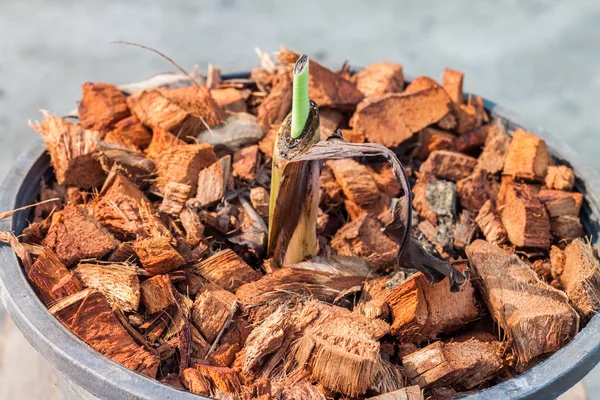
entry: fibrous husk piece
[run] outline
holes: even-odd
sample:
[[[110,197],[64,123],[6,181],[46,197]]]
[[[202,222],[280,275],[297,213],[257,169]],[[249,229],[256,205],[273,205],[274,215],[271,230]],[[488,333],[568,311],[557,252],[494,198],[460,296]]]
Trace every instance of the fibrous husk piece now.
[[[152,275],[164,274],[175,269],[184,263],[183,257],[172,247],[168,238],[160,237],[155,238],[141,239],[133,243],[133,247],[140,260],[141,263],[145,270]]]
[[[100,264],[80,263],[74,271],[75,275],[81,280],[86,287],[97,290],[103,294],[111,307],[116,308],[124,312],[132,312],[137,311],[140,300],[140,285],[136,268],[132,265],[124,263]]]
[[[557,217],[567,215],[578,217],[580,212],[583,201],[583,196],[581,193],[573,192],[568,192],[557,190],[542,189],[538,194],[540,201],[545,205],[550,217]]]
[[[363,95],[354,84],[343,78],[334,72],[326,68],[311,59],[309,62],[309,97],[316,102],[319,107],[327,107],[346,110],[352,110],[359,103],[363,100]],[[278,55],[279,61],[287,67],[293,67],[300,55],[284,48]]]
[[[575,182],[575,178],[573,170],[566,166],[563,165],[559,166],[549,166],[547,172],[545,180],[546,187],[550,189],[561,190],[572,190]]]
[[[419,146],[413,151],[412,156],[419,160],[426,160],[431,152],[438,150],[455,150],[456,145],[455,144],[459,138],[448,132],[436,128],[428,127],[421,131],[419,135]]]
[[[446,386],[450,385],[468,389],[475,387],[491,379],[503,366],[501,355],[502,348],[500,342],[482,342],[474,339],[463,342],[453,342],[449,343],[437,342],[407,356],[402,359],[405,372],[411,382],[425,388]]]
[[[540,280],[535,272],[515,255],[511,255],[495,245],[481,240],[477,240],[468,246],[466,252],[487,306],[494,319],[506,333],[519,362],[527,362],[540,355],[553,352],[559,349],[572,339],[579,329],[579,317],[573,308],[569,305],[567,297],[564,293],[553,288]]]
[[[70,265],[82,259],[89,258],[99,258],[103,256],[116,248],[119,243],[100,223],[90,216],[84,208],[73,206],[66,206],[63,210],[52,215],[52,222],[47,234],[43,241],[43,245],[53,250],[59,259],[66,265]]]
[[[411,138],[414,134],[432,124],[437,122],[449,112],[450,98],[440,86],[413,93],[392,93],[368,99],[359,104],[350,122],[350,126],[360,135],[364,135],[369,142],[379,143],[388,147],[396,147]]]
[[[196,197],[190,200],[190,203],[197,207],[205,207],[214,205],[221,201],[226,192],[231,172],[231,156],[227,155],[211,165],[201,170],[197,177],[197,187],[201,188],[196,192]]]
[[[368,318],[380,318],[384,320],[388,320],[390,312],[386,299],[389,293],[387,286],[388,278],[384,277],[370,280],[364,282],[360,298],[353,311],[360,314]]]
[[[51,158],[51,162],[54,169],[56,178],[58,183],[67,186],[74,186],[86,189],[99,186],[103,183],[106,175],[96,155],[100,135],[97,131],[85,130],[79,126],[64,119],[55,117],[44,111],[44,121],[38,125],[30,125],[43,139]]]
[[[505,228],[499,215],[497,214],[495,204],[491,201],[487,201],[481,208],[476,216],[475,221],[481,230],[487,241],[499,245],[504,243],[507,238],[507,233]]]
[[[519,178],[543,181],[545,179],[549,162],[549,156],[546,144],[544,140],[532,134],[521,129],[517,129],[513,134],[511,143],[504,164],[503,174]]]
[[[363,258],[371,266],[379,270],[385,270],[395,266],[398,253],[400,249],[399,245],[387,236],[381,231],[382,227],[381,223],[373,216],[368,214],[363,214],[362,216],[352,221],[340,228],[331,241],[331,246],[339,254],[343,256],[355,256]]]
[[[159,127],[155,127],[152,131],[152,139],[146,150],[146,155],[152,159],[158,159],[164,152],[173,147],[187,144],[183,140],[164,129]]]
[[[103,295],[98,291],[91,289],[86,289],[82,291],[62,299],[49,309],[49,312],[55,316],[69,329],[81,339],[108,358],[132,370],[151,377],[155,377],[160,361],[152,354],[136,343],[130,335],[120,323]]]
[[[425,400],[421,389],[417,384],[413,386],[405,387],[401,389],[391,392],[368,398],[367,400]]]
[[[432,152],[424,163],[420,166],[420,171],[431,174],[438,178],[456,182],[471,175],[477,162],[475,158],[460,153],[444,150],[438,150]]]
[[[78,114],[81,127],[85,129],[89,129],[99,131],[104,134],[114,127],[115,123],[130,116],[130,112],[125,97],[117,87],[111,84],[86,82],[82,87],[83,96],[79,104]]]
[[[171,132],[184,139],[195,136],[206,129],[224,123],[224,116],[222,111],[211,97],[210,92],[207,88],[195,86],[172,89],[163,88],[135,93],[127,98],[127,102],[132,112],[143,124],[152,128],[159,127]]]
[[[244,148],[234,153],[233,158],[233,176],[250,181],[254,180],[257,170],[259,162],[259,150],[257,145],[253,145]]]
[[[181,223],[186,233],[186,239],[190,245],[195,246],[199,244],[203,238],[204,230],[205,228],[201,221],[198,213],[190,208],[186,207],[181,212],[179,216]]]
[[[153,314],[162,311],[171,305],[175,304],[176,300],[175,299],[171,282],[168,275],[157,275],[143,281],[140,286],[142,301],[148,314]]]
[[[70,285],[64,285],[64,280],[71,281],[71,273],[50,249],[45,249],[27,271],[27,276],[34,287],[36,292],[44,304],[48,306],[61,298],[78,292],[83,289],[81,282],[75,277]]]
[[[222,145],[235,150],[257,143],[264,137],[264,133],[257,119],[254,115],[243,112],[239,112],[232,115],[228,116],[224,124],[216,127],[209,131],[204,131],[197,136],[197,141],[201,143],[207,143],[215,146]]]
[[[533,247],[547,249],[549,248],[551,239],[550,232],[550,221],[546,209],[536,195],[534,188],[529,185],[523,184],[512,184],[507,191],[502,212],[502,221],[508,235],[509,240],[515,245],[519,247]]]
[[[152,141],[152,135],[146,127],[134,116],[130,116],[115,123],[112,130],[108,132],[104,138],[105,142],[121,145],[131,145],[140,150],[146,149]]]
[[[459,292],[450,293],[450,286],[447,280],[431,285],[422,273],[418,273],[408,278],[404,283],[389,291],[386,300],[392,315],[391,332],[402,342],[409,342],[420,343],[434,339],[441,334],[448,334],[476,319],[479,315],[479,310],[474,295],[474,289],[468,280]]]
[[[586,318],[593,316],[600,307],[600,264],[590,244],[582,239],[576,239],[567,246],[564,251],[565,256],[563,270],[560,276],[568,297],[575,308]]]
[[[235,252],[230,249],[225,249],[198,263],[195,268],[195,271],[210,281],[215,283],[228,291],[234,292],[242,285],[262,278],[262,274],[253,269],[240,258]]]
[[[217,159],[212,146],[208,144],[194,144],[190,145],[173,146],[164,151],[157,159],[156,170],[158,176],[155,185],[160,193],[164,193],[166,185],[170,182],[183,183],[191,186],[191,195],[195,194],[198,186],[198,176],[199,172],[217,161]]]
[[[279,126],[291,110],[292,96],[292,81],[290,77],[287,73],[281,73],[276,76],[275,81],[271,90],[259,107],[257,118],[259,124],[265,134],[271,129],[273,125]],[[271,152],[274,145],[271,145]]]
[[[351,159],[345,159],[341,160],[329,161],[328,164],[332,171],[346,198],[359,205],[369,204],[374,202],[379,198],[380,193],[376,183],[366,166],[363,165]]]
[[[251,94],[250,90],[244,89],[239,90],[234,88],[223,88],[219,89],[212,89],[211,94],[217,105],[225,111],[228,111],[236,113],[247,111],[247,101]]]
[[[463,87],[464,73],[449,68],[445,68],[443,76],[443,88],[448,94],[452,101],[457,104],[462,104],[464,100]]]
[[[159,211],[176,216],[180,214],[184,207],[191,191],[191,186],[186,184],[174,182],[168,182],[165,188],[165,194],[162,202],[159,208]]]
[[[192,392],[200,395],[211,396],[219,396],[215,398],[222,398],[221,396],[225,395],[235,396],[239,394],[241,389],[241,384],[235,371],[226,367],[219,367],[204,365],[197,365],[193,368],[188,368],[183,371],[184,382],[187,388]]]
[[[511,137],[506,133],[501,123],[497,122],[492,124],[486,125],[477,130],[482,130],[486,129],[487,133],[483,150],[477,161],[476,169],[481,169],[491,174],[495,174],[499,172],[503,169],[511,141]]]
[[[212,283],[208,283],[200,289],[192,306],[191,311],[191,319],[200,332],[207,341],[211,343],[215,341],[220,333],[231,319],[237,307],[237,301],[236,296],[231,293]]]
[[[365,97],[370,97],[377,96],[389,93],[401,93],[404,87],[404,78],[402,65],[389,62],[371,64],[352,76],[351,80]]]

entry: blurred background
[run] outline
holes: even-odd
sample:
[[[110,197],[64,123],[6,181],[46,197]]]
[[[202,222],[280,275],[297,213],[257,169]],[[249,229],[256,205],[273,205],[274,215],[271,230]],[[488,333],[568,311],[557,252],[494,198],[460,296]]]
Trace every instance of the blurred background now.
[[[278,51],[280,44],[305,53],[328,66],[337,68],[348,58],[354,67],[387,60],[403,63],[405,74],[439,77],[446,66],[465,72],[465,89],[483,96],[525,117],[534,126],[542,126],[573,148],[594,168],[600,172],[600,158],[596,154],[600,139],[600,67],[600,1],[505,0],[407,1],[390,0],[377,2],[305,0],[301,2],[224,0],[218,1],[181,0],[168,2],[155,0],[136,1],[0,0],[0,175],[3,179],[16,157],[38,137],[27,125],[28,120],[41,119],[40,108],[59,115],[75,108],[81,93],[80,85],[87,81],[102,81],[118,84],[141,80],[156,73],[175,70],[166,61],[152,53],[138,48],[109,43],[116,40],[137,42],[163,51],[190,72],[196,63],[203,72],[211,62],[225,73],[247,70],[258,63],[254,48],[269,52]],[[0,321],[4,320],[0,342],[0,398],[52,399],[47,388],[53,386],[48,367],[26,343],[12,323],[1,314]],[[600,399],[600,369],[585,379],[589,399]],[[570,398],[586,399],[581,387]],[[29,389],[27,397],[23,396],[23,386]]]

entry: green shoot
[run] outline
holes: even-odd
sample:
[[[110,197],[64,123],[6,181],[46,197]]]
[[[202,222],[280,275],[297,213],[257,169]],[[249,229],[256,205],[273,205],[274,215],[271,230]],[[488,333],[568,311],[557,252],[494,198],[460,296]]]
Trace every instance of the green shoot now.
[[[301,135],[309,115],[309,97],[308,93],[309,71],[309,60],[307,55],[301,55],[295,65],[293,73],[294,77],[293,84],[292,114],[291,125],[291,137],[296,139]]]

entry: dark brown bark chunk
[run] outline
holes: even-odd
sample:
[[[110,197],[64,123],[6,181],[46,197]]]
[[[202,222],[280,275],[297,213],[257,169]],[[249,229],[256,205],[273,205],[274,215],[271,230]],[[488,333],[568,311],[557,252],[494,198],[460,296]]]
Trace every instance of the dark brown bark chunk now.
[[[553,352],[559,349],[572,339],[579,329],[579,317],[573,308],[569,305],[567,297],[564,293],[553,288],[540,280],[535,272],[517,257],[506,252],[497,246],[481,240],[477,240],[467,247],[466,252],[479,284],[483,297],[492,316],[507,335],[519,362],[527,362],[540,355]]]
[[[104,83],[95,83],[87,82],[82,86],[83,96],[80,102],[78,111],[81,128],[99,131],[104,134],[114,127],[115,123],[130,116],[130,112],[125,97],[117,87],[113,85]]]
[[[507,191],[502,212],[502,221],[508,235],[509,240],[515,245],[519,247],[534,247],[548,249],[551,241],[550,232],[550,221],[545,208],[536,195],[535,191],[531,186],[524,184],[512,184]]]

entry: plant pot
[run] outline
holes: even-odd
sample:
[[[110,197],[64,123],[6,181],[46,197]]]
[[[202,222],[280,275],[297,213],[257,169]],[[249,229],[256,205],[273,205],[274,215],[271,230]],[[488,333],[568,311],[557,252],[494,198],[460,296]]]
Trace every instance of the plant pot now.
[[[0,257],[3,263],[0,273],[0,286],[2,301],[12,319],[27,339],[58,371],[59,388],[64,398],[83,399],[198,399],[203,397],[171,387],[127,369],[100,354],[80,340],[48,312],[33,290],[23,273],[22,266],[9,246],[3,244],[0,248]],[[555,398],[583,378],[600,360],[600,316],[596,315],[570,343],[543,362],[520,375],[491,388],[463,397],[467,399],[540,399]],[[592,235],[592,243],[597,247],[597,237],[600,227],[600,178],[581,158],[566,145],[553,139],[548,133],[525,123],[519,118],[490,102],[485,100],[485,105],[491,116],[502,121],[508,133],[520,127],[546,140],[552,155],[573,168],[576,174],[576,190],[586,195],[581,218],[587,235]],[[20,156],[0,190],[0,210],[8,210],[34,203],[39,193],[39,183],[41,179],[50,177],[53,172],[43,143],[39,139],[30,149]],[[0,222],[0,229],[20,234],[26,226],[29,211],[17,212],[12,218]],[[235,74],[223,78],[245,78],[249,74]]]

